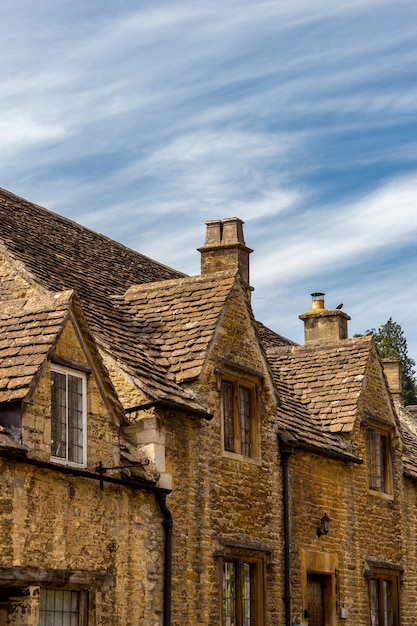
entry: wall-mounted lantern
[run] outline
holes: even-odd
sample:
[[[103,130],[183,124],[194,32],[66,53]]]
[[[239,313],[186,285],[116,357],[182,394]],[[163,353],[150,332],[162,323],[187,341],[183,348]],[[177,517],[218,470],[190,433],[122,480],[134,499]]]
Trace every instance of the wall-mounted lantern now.
[[[317,536],[320,537],[329,533],[331,520],[330,519],[327,515],[327,513],[325,513],[323,517],[320,520],[320,525],[317,529]]]

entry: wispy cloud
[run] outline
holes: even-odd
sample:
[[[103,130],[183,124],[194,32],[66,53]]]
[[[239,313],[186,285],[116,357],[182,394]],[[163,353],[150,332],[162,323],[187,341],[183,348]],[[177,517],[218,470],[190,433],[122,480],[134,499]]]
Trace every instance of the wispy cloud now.
[[[413,203],[417,189],[417,75],[417,4],[410,0],[354,0],[345,4],[327,0],[264,0],[194,1],[188,0],[57,2],[50,0],[11,2],[1,2],[0,76],[3,82],[0,97],[1,185],[189,273],[198,272],[198,254],[193,250],[204,242],[203,221],[235,214],[245,220],[247,245],[254,248],[252,278],[256,311],[280,332],[288,328],[284,303],[291,303],[291,319],[307,307],[304,294],[319,287],[335,299],[340,285],[359,315],[377,315],[379,282],[405,306],[417,295],[413,292],[417,271],[411,261],[417,226]],[[405,271],[414,275],[408,286],[402,276]],[[417,354],[417,330],[413,334]],[[363,326],[377,325],[370,319]]]

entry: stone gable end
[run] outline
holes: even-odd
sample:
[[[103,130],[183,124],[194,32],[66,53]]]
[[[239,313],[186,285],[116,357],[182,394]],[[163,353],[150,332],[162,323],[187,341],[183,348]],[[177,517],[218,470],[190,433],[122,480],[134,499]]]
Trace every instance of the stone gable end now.
[[[8,255],[4,253],[0,250],[0,281],[2,301],[7,300],[12,300],[27,297],[31,297],[43,294],[44,292],[38,285],[32,284],[24,276],[24,271],[19,271],[18,262],[13,262]]]
[[[253,323],[247,300],[239,288],[234,288],[230,295],[219,318],[216,330],[207,351],[205,363],[200,377],[197,382],[190,385],[198,394],[199,400],[203,405],[207,404],[207,392],[210,388],[210,396],[214,391],[214,397],[209,400],[209,405],[212,409],[218,405],[218,392],[217,385],[213,390],[212,377],[218,377],[225,368],[236,368],[236,373],[240,372],[254,375],[262,379],[262,388],[270,394],[270,403],[275,395],[274,386],[267,366],[265,357]]]
[[[100,461],[106,466],[114,466],[119,465],[118,427],[113,424],[106,404],[94,375],[89,368],[92,356],[88,359],[84,349],[81,345],[72,321],[68,319],[56,343],[52,359],[61,364],[66,362],[80,365],[85,371],[87,390],[87,467],[94,469]],[[24,403],[22,418],[22,439],[33,455],[48,462],[51,455],[51,363],[49,361],[28,401]]]
[[[375,350],[371,350],[370,356],[366,372],[364,376],[362,389],[358,403],[358,409],[362,420],[373,418],[398,428],[397,418],[393,408],[389,391],[382,366]]]

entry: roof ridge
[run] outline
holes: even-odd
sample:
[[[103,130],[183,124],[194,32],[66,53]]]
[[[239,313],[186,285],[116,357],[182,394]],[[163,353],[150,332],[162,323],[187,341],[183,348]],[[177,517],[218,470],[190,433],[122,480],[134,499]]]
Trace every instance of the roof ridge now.
[[[124,295],[124,299],[128,300],[133,294],[141,292],[159,290],[171,286],[184,286],[195,283],[203,283],[214,282],[217,286],[219,283],[218,277],[234,279],[238,276],[238,273],[232,270],[224,270],[212,274],[191,276],[187,276],[150,282],[131,285]]]

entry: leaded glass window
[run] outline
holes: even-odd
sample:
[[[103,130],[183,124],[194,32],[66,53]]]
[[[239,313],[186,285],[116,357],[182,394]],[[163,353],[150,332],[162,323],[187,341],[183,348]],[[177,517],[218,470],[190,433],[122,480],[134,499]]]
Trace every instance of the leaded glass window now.
[[[85,463],[85,430],[86,410],[85,406],[86,398],[86,379],[84,374],[67,370],[63,368],[52,368],[51,373],[51,456],[71,463],[80,464]]]
[[[39,619],[40,626],[80,626],[80,592],[71,590],[55,589],[47,589],[43,588],[40,590]]]

